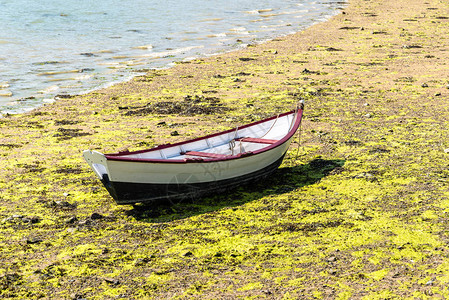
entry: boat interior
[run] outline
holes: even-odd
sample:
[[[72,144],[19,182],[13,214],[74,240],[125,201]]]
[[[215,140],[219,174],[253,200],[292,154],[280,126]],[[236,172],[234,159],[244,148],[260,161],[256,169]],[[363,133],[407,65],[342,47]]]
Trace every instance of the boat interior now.
[[[195,140],[177,145],[167,147],[150,149],[146,151],[124,153],[118,157],[141,159],[158,159],[175,160],[198,159],[204,160],[222,158],[255,151],[260,150],[273,144],[287,135],[292,128],[297,114],[292,113],[269,120],[251,125],[240,129],[236,128],[231,131]]]

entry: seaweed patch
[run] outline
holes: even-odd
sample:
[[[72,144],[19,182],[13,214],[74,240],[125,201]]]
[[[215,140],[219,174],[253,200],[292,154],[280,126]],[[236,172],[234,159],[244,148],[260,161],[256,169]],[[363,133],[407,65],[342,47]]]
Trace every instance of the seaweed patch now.
[[[82,132],[81,133],[82,129],[78,129],[62,128],[58,128],[57,131],[57,133],[52,136],[57,137],[58,137],[58,140],[67,140],[72,138],[85,136],[90,135],[92,134],[87,132]]]
[[[216,97],[207,97],[195,95],[193,96],[188,95],[184,97],[183,101],[174,102],[170,101],[165,101],[147,104],[145,107],[128,111],[123,115],[130,116],[141,116],[151,114],[171,114],[176,115],[191,116],[200,114],[207,115],[219,113],[223,113],[231,109],[227,107]]]

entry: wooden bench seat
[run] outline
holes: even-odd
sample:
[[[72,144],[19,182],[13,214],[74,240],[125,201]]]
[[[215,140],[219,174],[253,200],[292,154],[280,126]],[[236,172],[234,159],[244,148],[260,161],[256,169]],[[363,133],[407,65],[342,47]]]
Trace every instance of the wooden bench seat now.
[[[215,158],[224,158],[228,156],[229,155],[214,153],[203,152],[193,151],[189,151],[183,154],[187,155],[200,157]]]
[[[235,139],[238,141],[254,143],[271,144],[273,144],[277,142],[278,140],[271,139],[267,139],[257,138],[245,137],[247,138],[241,138]]]

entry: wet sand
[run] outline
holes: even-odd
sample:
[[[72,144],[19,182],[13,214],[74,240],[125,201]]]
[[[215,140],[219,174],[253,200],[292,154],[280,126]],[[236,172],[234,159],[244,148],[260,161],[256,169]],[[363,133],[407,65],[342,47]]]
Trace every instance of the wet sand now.
[[[255,296],[268,299],[295,298],[366,298],[448,297],[447,282],[449,248],[447,242],[449,122],[448,95],[449,6],[437,1],[394,1],[386,2],[354,0],[338,16],[299,33],[239,51],[180,64],[168,70],[152,71],[131,81],[82,96],[66,97],[27,114],[0,119],[0,233],[0,296],[25,298],[185,298],[218,299]],[[232,127],[291,109],[299,99],[307,100],[300,146],[293,144],[280,170],[266,182],[230,193],[172,207],[148,208],[116,205],[82,159],[82,149],[95,149],[105,152],[143,149],[167,142],[175,142]],[[193,115],[173,108],[172,102],[185,103],[190,101],[200,108]]]

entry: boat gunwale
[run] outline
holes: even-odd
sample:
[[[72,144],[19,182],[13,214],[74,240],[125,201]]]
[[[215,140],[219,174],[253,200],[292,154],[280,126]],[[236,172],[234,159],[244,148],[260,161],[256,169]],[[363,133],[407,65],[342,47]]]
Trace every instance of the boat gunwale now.
[[[172,144],[169,143],[158,146],[154,148],[128,152],[121,152],[109,154],[104,154],[106,159],[112,161],[134,162],[141,163],[173,163],[177,164],[194,163],[205,163],[226,161],[249,157],[274,149],[288,141],[296,132],[301,122],[303,113],[303,109],[296,109],[272,117],[251,123],[224,131],[193,139]],[[238,130],[243,129],[266,122],[295,113],[297,114],[295,122],[286,135],[276,142],[260,149],[228,156],[221,158],[198,158],[176,159],[164,159],[123,157],[125,156],[160,150],[183,145],[234,132],[237,128]]]

